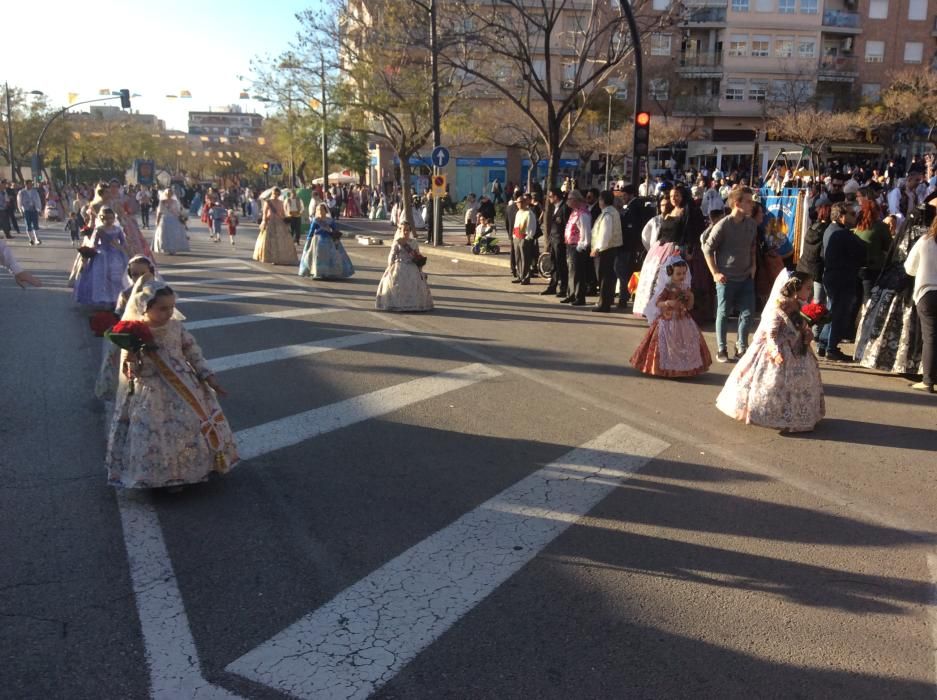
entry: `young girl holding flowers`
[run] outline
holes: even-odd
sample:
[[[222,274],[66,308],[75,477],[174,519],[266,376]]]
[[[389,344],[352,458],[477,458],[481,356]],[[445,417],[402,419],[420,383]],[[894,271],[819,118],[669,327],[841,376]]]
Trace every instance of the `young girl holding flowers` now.
[[[653,323],[630,360],[632,365],[643,373],[663,377],[679,377],[694,376],[705,372],[711,364],[711,356],[699,327],[690,315],[694,305],[694,297],[691,287],[688,263],[677,255],[667,260],[662,269],[655,296],[653,311],[649,306],[645,312]]]
[[[111,209],[106,207],[99,210],[99,223],[87,242],[78,251],[83,260],[73,292],[73,298],[80,305],[113,309],[123,286],[125,269],[128,263],[128,257],[125,234],[117,223],[116,213]]]
[[[823,391],[818,362],[811,347],[813,336],[810,328],[818,320],[815,316],[822,308],[802,308],[812,287],[810,275],[799,272],[791,273],[781,270],[762,315],[762,321],[747,352],[735,366],[717,400],[717,407],[725,414],[740,421],[789,432],[810,432],[825,414]]]
[[[135,284],[122,321],[109,332],[109,337],[124,348],[120,354],[120,376],[106,454],[106,464],[109,484],[130,488],[174,487],[206,480],[212,472],[227,473],[238,460],[233,434],[216,398],[216,393],[224,394],[194,339],[175,316],[175,294],[164,281],[140,278]]]

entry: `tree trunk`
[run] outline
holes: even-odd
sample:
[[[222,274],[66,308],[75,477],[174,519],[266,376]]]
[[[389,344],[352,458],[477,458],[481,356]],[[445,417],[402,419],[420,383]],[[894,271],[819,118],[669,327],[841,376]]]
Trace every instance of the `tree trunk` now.
[[[547,190],[557,186],[560,167],[561,152],[559,147],[551,144],[548,154],[547,186]]]
[[[401,183],[401,204],[403,212],[403,220],[413,226],[412,207],[411,167],[409,161],[409,154],[405,157],[398,153],[398,157],[400,161]]]

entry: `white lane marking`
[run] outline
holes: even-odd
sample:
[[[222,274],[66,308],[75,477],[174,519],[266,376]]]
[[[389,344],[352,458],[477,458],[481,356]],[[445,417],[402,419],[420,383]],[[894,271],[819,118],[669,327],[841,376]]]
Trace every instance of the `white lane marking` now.
[[[199,257],[189,259],[183,258],[167,261],[165,259],[161,267],[167,267],[165,268],[176,267],[201,266],[210,265],[213,263],[226,264],[231,264],[243,266],[249,266],[249,260],[238,258],[229,257],[211,258],[203,258]]]
[[[667,448],[668,444],[650,435],[620,424],[510,487],[394,559],[252,651],[230,664],[227,670],[297,698],[365,698],[395,676],[410,661],[569,527],[572,521],[585,515],[617,486]]]
[[[398,337],[408,337],[407,334],[391,331],[369,332],[331,338],[305,343],[278,347],[264,350],[220,357],[209,360],[210,367],[217,372],[316,354],[338,349],[350,348],[374,343]]]
[[[240,697],[210,683],[202,676],[198,655],[166,545],[160,527],[156,509],[151,503],[137,499],[147,497],[118,490],[117,497],[129,567],[143,639],[145,654],[150,673],[150,697],[156,700],[177,700],[181,698],[205,698],[223,700]]]
[[[247,282],[267,281],[277,279],[271,275],[260,275],[258,276],[249,276],[238,279],[228,278],[211,279],[192,281],[169,281],[170,286],[190,286],[213,285],[220,285],[224,284],[235,285],[243,284]]]
[[[380,416],[422,401],[486,380],[502,374],[481,364],[471,364],[389,387],[239,431],[236,435],[239,453],[242,459],[250,459],[374,417]]]
[[[250,298],[259,298],[306,294],[312,295],[309,291],[300,289],[282,289],[284,290],[261,291],[250,291],[192,297],[179,298],[176,303],[183,304],[188,304],[204,302],[214,302],[225,301],[235,299],[244,299],[246,302]]]
[[[187,321],[184,325],[189,330],[195,330],[259,322],[276,319],[281,319],[329,313],[348,310],[344,308],[330,307],[313,308],[291,309],[279,311],[226,317],[191,322]]]
[[[202,268],[186,268],[178,267],[174,268],[160,267],[159,270],[161,274],[172,276],[174,274],[184,275],[189,276],[198,273],[221,272],[229,273],[234,272],[254,271],[249,266],[245,265],[239,265],[241,266]]]

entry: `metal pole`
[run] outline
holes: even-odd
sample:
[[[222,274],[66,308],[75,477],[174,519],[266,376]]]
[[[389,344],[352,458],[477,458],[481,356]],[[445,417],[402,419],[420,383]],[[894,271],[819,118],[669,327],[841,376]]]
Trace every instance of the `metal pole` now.
[[[294,151],[293,139],[294,137],[292,106],[292,97],[290,92],[288,95],[288,111],[287,116],[288,120],[289,140],[289,156],[290,178],[290,191],[295,187]]]
[[[620,4],[628,24],[633,50],[635,69],[635,82],[634,115],[642,111],[643,87],[643,77],[642,54],[640,37],[629,0],[620,0]],[[640,158],[636,156],[633,148],[631,183],[636,187],[639,181],[640,165]]]
[[[65,186],[68,187],[70,180],[70,173],[68,147],[69,135],[67,129],[67,110],[63,107],[62,114],[64,137],[64,162]]]
[[[432,91],[432,110],[434,149],[441,146],[441,120],[439,99],[438,56],[439,52],[437,30],[437,0],[430,0],[430,28]],[[442,216],[439,197],[434,197],[433,216],[432,228],[433,232],[432,240],[434,245],[438,246],[443,244],[442,227]],[[433,172],[438,175],[438,170],[434,162]]]
[[[320,77],[322,124],[321,129],[322,153],[321,159],[322,163],[323,179],[323,199],[325,199],[326,191],[328,187],[328,146],[326,125],[327,115],[326,92],[326,75],[324,54],[320,54]]]
[[[11,99],[9,85],[5,81],[6,112],[9,162],[11,170],[11,181],[16,183],[16,168],[14,152],[13,129],[12,125],[11,104]]]
[[[612,103],[612,93],[609,91],[607,130],[607,148],[606,157],[605,180],[605,191],[609,190],[610,151],[611,147],[611,134],[610,129],[611,125]]]

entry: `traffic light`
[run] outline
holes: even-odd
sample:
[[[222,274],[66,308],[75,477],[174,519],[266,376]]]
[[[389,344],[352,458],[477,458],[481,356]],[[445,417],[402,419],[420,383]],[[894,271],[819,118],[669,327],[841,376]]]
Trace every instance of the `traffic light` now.
[[[633,153],[634,157],[643,157],[648,155],[649,151],[649,133],[651,117],[649,112],[642,111],[635,114]]]
[[[268,172],[270,168],[270,164],[267,162],[262,163],[262,168],[265,173],[267,173]]]
[[[119,91],[121,106],[121,108],[126,109],[131,109],[130,93],[129,89],[122,89]]]

